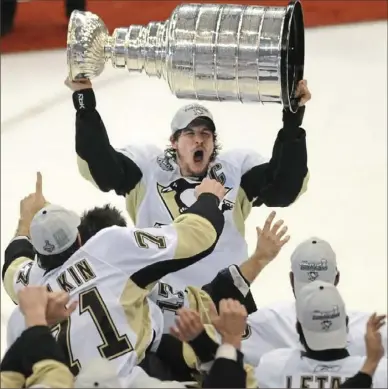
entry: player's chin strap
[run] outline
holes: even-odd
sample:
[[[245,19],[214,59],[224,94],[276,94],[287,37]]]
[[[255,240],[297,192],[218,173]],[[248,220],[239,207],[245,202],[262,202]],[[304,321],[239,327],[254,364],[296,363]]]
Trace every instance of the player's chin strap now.
[[[203,286],[202,289],[210,295],[218,310],[219,304],[222,299],[233,299],[238,301],[246,307],[248,314],[250,314],[257,311],[257,307],[250,289],[250,284],[241,273],[239,267],[235,265],[232,265],[220,271],[217,275],[210,283]]]

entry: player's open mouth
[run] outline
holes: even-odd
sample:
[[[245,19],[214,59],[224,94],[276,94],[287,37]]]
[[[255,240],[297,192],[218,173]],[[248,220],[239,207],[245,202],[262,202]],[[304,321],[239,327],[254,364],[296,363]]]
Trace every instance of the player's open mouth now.
[[[204,154],[203,150],[196,150],[194,153],[194,162],[201,162],[203,160]]]

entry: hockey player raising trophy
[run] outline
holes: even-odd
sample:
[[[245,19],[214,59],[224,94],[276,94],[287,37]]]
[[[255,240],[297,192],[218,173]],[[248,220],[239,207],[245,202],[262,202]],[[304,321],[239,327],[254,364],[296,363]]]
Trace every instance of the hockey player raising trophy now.
[[[169,275],[163,281],[180,290],[188,285],[200,286],[213,279],[220,270],[232,264],[240,264],[248,258],[248,250],[244,235],[244,224],[253,206],[288,207],[306,190],[308,178],[306,134],[302,126],[306,103],[312,97],[303,76],[304,58],[304,28],[302,6],[297,0],[284,7],[272,7],[199,4],[184,4],[177,7],[167,21],[116,29],[110,37],[101,18],[89,12],[73,12],[69,23],[67,52],[69,75],[65,83],[73,92],[73,101],[76,111],[76,150],[80,174],[104,192],[114,191],[125,198],[128,212],[137,228],[167,225],[195,202],[195,188],[205,176],[223,183],[227,193],[219,205],[225,216],[225,227],[213,252],[188,268]],[[115,67],[143,73],[167,81],[173,94],[181,99],[279,103],[283,109],[279,111],[279,121],[282,125],[274,144],[271,158],[267,161],[254,149],[219,151],[219,135],[223,131],[205,106],[192,102],[171,115],[170,141],[170,146],[164,151],[153,145],[134,146],[130,144],[118,150],[111,146],[107,130],[96,108],[96,99],[91,79],[99,75],[108,61]],[[195,239],[186,244],[197,245]]]

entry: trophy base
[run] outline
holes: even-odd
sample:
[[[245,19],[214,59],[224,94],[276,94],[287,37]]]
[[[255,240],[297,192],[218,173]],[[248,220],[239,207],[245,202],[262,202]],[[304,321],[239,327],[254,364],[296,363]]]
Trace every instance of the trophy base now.
[[[299,99],[295,97],[296,88],[299,82],[303,79],[304,73],[305,47],[305,42],[304,23],[302,7],[299,1],[288,4],[285,18],[284,27],[281,44],[281,60],[280,65],[282,98],[283,106],[293,112],[297,111],[299,105]]]

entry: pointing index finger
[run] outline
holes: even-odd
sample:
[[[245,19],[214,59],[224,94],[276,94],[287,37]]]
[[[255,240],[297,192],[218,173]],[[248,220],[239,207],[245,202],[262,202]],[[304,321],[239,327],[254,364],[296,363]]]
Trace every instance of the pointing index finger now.
[[[37,194],[41,194],[43,193],[42,182],[42,174],[39,172],[37,172],[36,187],[36,192]]]

